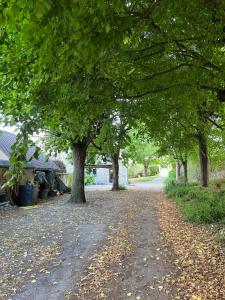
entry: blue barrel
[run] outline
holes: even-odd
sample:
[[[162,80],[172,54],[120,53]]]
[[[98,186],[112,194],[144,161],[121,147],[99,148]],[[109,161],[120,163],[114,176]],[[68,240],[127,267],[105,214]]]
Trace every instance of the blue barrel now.
[[[2,194],[1,196],[0,194],[0,203],[2,203],[7,202],[7,198],[6,194]]]
[[[33,204],[33,185],[28,184],[26,185],[21,185],[20,184],[19,189],[18,206],[28,206]]]

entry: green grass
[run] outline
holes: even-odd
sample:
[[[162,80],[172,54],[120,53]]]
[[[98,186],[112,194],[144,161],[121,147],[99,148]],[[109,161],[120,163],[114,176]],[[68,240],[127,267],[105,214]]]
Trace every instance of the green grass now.
[[[119,190],[127,190],[126,186],[122,185],[120,185],[119,188]]]
[[[225,218],[225,190],[213,190],[209,188],[203,188],[192,184],[188,185],[181,184],[177,184],[171,175],[166,182],[166,186],[165,190],[169,198],[173,200],[187,221],[199,224],[204,223],[211,224],[217,222],[224,222]]]
[[[154,179],[160,177],[157,175],[153,175],[155,176],[140,177],[135,178],[131,178],[129,179],[129,183],[133,183],[146,182],[152,181]]]

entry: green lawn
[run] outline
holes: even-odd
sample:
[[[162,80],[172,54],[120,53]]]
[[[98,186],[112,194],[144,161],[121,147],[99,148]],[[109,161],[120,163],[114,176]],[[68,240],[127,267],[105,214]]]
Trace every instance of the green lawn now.
[[[135,178],[131,178],[129,179],[129,183],[145,182],[151,181],[156,178],[160,176],[158,175],[153,175],[155,176],[140,177]]]

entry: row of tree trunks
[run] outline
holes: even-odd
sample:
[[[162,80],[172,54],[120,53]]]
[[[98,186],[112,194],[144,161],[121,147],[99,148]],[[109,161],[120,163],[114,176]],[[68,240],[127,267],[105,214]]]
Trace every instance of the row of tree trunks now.
[[[176,164],[176,180],[179,182],[181,179],[181,168],[183,165],[184,179],[184,183],[187,184],[188,182],[188,176],[187,159],[181,161],[177,161]]]
[[[75,203],[84,203],[86,202],[84,186],[85,180],[85,162],[87,151],[87,145],[84,141],[73,145],[72,152],[73,156],[74,172],[72,188],[70,202]],[[199,152],[201,185],[204,187],[208,187],[208,176],[209,178],[208,169],[208,157],[207,140],[204,135],[199,133],[198,136],[199,148]],[[115,191],[119,190],[119,153],[115,153],[110,157],[112,158],[113,174],[113,183],[112,190]],[[187,160],[183,160],[181,163],[177,161],[176,170],[176,179],[179,181],[181,174],[181,165],[183,165],[184,175],[184,180],[186,184],[188,181]]]
[[[199,153],[200,173],[200,178],[201,186],[203,187],[207,187],[208,185],[209,178],[208,165],[208,152],[207,141],[206,137],[202,134],[198,133]],[[181,166],[183,166],[184,176],[184,182],[187,183],[188,181],[188,175],[187,160],[182,160],[184,161],[177,161],[176,164],[176,180],[179,181],[180,181],[181,175]]]

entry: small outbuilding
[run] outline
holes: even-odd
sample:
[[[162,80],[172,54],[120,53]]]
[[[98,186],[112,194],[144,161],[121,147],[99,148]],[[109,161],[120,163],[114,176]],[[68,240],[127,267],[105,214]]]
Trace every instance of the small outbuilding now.
[[[45,189],[45,193],[47,193],[47,190],[51,188],[54,189],[58,183],[61,184],[60,180],[56,173],[60,173],[60,167],[56,164],[52,160],[47,158],[47,156],[43,154],[39,155],[38,159],[32,158],[35,151],[35,147],[30,147],[27,153],[26,157],[27,163],[24,167],[24,173],[21,179],[17,186],[23,186],[29,184],[33,186],[33,193],[35,198],[37,198],[42,189]],[[6,189],[2,188],[3,184],[8,180],[4,175],[5,173],[10,167],[9,156],[10,158],[11,147],[15,144],[16,140],[16,135],[5,131],[1,131],[0,134],[0,202],[4,202],[6,199]],[[47,182],[46,177],[51,178],[51,182]],[[40,182],[40,181],[42,177],[42,182]],[[46,181],[44,185],[43,181]],[[48,189],[46,188],[48,184]]]
[[[86,173],[88,173],[94,176],[96,185],[104,185],[111,184],[113,180],[113,171],[112,164],[110,163],[104,163],[100,164],[86,165]],[[128,171],[126,167],[122,162],[123,161],[119,161],[119,184],[122,185],[127,185],[128,183]]]

